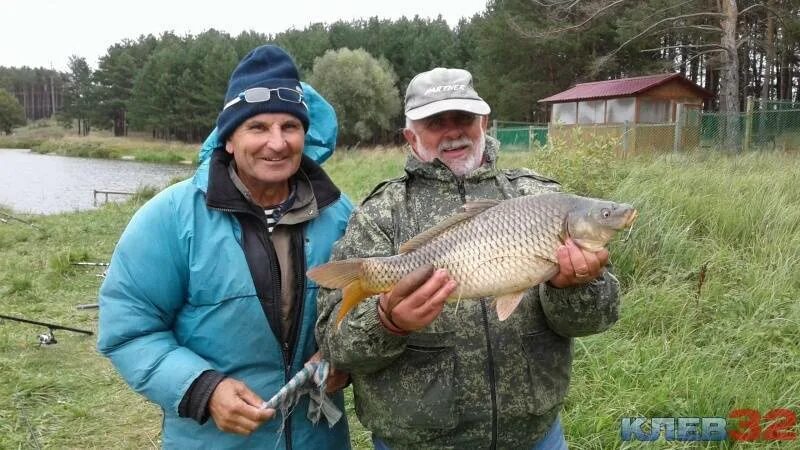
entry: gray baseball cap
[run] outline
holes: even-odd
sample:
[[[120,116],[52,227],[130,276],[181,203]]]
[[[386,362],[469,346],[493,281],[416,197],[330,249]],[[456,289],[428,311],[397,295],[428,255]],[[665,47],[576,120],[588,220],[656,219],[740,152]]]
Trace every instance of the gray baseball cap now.
[[[420,73],[412,79],[407,88],[405,99],[405,116],[412,120],[418,120],[445,111],[453,110],[464,111],[480,115],[488,115],[491,111],[489,106],[477,93],[473,87],[472,75],[466,69],[436,68],[429,71]]]

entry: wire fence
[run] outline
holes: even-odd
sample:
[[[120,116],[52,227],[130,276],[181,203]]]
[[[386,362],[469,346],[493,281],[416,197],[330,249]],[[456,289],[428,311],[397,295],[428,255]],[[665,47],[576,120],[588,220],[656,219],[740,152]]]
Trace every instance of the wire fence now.
[[[582,145],[602,143],[611,147],[621,157],[653,153],[703,151],[739,152],[744,151],[778,151],[791,152],[800,151],[800,103],[748,99],[746,112],[733,114],[704,112],[694,108],[687,108],[677,105],[673,121],[666,123],[566,124],[535,124],[494,121],[491,134],[501,142],[501,148],[505,151],[533,150],[547,146],[567,149]]]
[[[754,100],[748,102],[748,110],[744,113],[731,115],[702,113],[699,119],[699,139],[701,147],[723,150],[735,150],[752,151],[771,150],[794,151],[800,150],[800,103],[772,101],[758,101]]]
[[[548,124],[521,122],[501,121],[495,120],[492,124],[491,135],[500,141],[501,147],[504,151],[529,151],[547,145],[548,139]]]

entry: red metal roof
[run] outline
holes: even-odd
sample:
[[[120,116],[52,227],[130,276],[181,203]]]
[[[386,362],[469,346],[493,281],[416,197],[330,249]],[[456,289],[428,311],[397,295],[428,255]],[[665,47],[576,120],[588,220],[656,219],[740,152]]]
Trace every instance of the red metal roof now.
[[[576,85],[567,90],[538,101],[554,103],[583,100],[632,96],[674,80],[682,83],[694,90],[702,97],[713,97],[712,93],[702,88],[678,73],[667,73],[620,79],[582,83]]]

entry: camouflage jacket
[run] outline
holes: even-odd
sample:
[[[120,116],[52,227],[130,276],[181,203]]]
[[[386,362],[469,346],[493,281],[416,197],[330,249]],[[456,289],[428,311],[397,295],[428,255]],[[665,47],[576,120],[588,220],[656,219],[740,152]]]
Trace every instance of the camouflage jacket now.
[[[394,449],[417,448],[491,448],[514,449],[530,448],[549,428],[559,412],[569,384],[572,356],[572,337],[600,332],[611,326],[618,318],[618,282],[609,272],[586,286],[558,289],[543,284],[529,290],[516,311],[505,322],[499,322],[489,299],[473,300],[449,304],[427,328],[404,337],[389,333],[380,323],[377,312],[377,297],[368,298],[347,315],[337,332],[335,322],[342,291],[321,289],[318,298],[317,340],[324,354],[336,367],[352,373],[356,412],[361,422]],[[422,163],[409,156],[405,176],[381,183],[352,215],[346,233],[334,250],[332,259],[394,255],[405,241],[457,211],[465,202],[485,198],[500,199],[557,190],[559,185],[526,169],[504,170],[496,169],[497,141],[487,137],[486,163],[463,180],[455,177],[442,162]]]

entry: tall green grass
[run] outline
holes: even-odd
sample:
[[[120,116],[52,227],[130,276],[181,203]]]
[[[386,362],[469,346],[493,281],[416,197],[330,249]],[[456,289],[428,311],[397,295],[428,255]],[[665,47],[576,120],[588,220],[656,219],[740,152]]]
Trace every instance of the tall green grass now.
[[[786,406],[797,412],[800,407],[800,345],[798,338],[800,316],[800,193],[796,181],[800,160],[793,156],[751,154],[739,158],[673,155],[631,165],[626,176],[610,194],[613,198],[634,203],[642,214],[629,241],[612,244],[612,259],[624,288],[621,321],[608,332],[579,340],[573,384],[565,412],[565,423],[574,448],[617,448],[620,416],[670,417],[675,416],[726,416],[732,409],[749,408],[764,412]],[[752,448],[797,448],[800,444],[759,443]],[[690,446],[661,442],[646,448],[681,448]]]
[[[800,158],[790,155],[768,154],[733,157],[717,155],[673,155],[617,162],[599,147],[501,155],[501,166],[528,166],[563,183],[565,190],[633,203],[641,213],[629,240],[611,243],[611,259],[624,290],[620,321],[606,332],[576,340],[572,382],[562,417],[571,449],[647,448],[731,448],[733,443],[707,445],[659,441],[655,443],[621,443],[619,437],[621,417],[726,416],[734,408],[752,408],[762,413],[784,406],[800,413],[800,301],[800,195],[795,174],[800,173]],[[56,331],[60,343],[50,348],[37,348],[38,327],[6,321],[0,327],[0,448],[146,448],[159,446],[160,411],[127,388],[107,361],[94,351],[94,338]],[[48,216],[19,216],[37,227],[11,221],[0,226],[0,312],[95,330],[97,312],[74,309],[77,304],[93,302],[103,269],[72,265],[77,261],[107,261],[124,225],[147,194],[130,204],[109,204],[95,211]],[[339,152],[325,165],[334,180],[357,203],[379,180],[401,175],[405,154],[397,148],[392,150]],[[357,424],[350,401],[348,408],[355,449],[369,449],[369,433]],[[799,441],[786,443],[759,442],[736,447],[785,449],[800,448]]]

